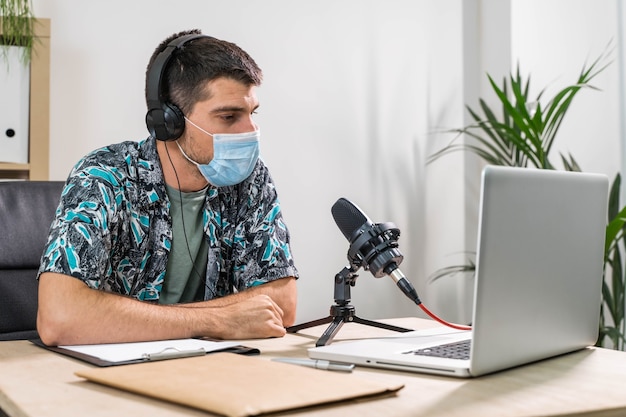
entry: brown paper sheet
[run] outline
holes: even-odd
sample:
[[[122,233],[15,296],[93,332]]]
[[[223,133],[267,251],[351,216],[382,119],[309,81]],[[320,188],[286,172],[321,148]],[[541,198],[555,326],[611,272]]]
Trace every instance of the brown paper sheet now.
[[[231,417],[254,416],[356,399],[389,395],[403,388],[403,384],[387,385],[362,379],[350,374],[320,370],[271,361],[257,357],[250,357],[229,353],[216,353],[211,355],[115,367],[86,369],[75,373],[78,376],[97,383]]]

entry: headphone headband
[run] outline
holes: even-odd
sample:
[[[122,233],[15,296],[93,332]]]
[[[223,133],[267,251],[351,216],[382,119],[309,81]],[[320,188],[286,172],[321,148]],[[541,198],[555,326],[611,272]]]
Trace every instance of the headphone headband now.
[[[147,107],[146,124],[151,136],[157,139],[167,141],[172,141],[178,139],[183,133],[185,124],[183,112],[174,104],[164,100],[163,93],[162,84],[166,68],[176,51],[181,48],[187,43],[195,39],[209,36],[201,34],[189,34],[178,37],[170,42],[165,49],[157,55],[147,75],[146,89]]]

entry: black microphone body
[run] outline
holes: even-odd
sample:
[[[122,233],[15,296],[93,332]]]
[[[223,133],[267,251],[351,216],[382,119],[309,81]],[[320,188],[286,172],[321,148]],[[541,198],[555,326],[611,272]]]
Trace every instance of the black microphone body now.
[[[356,269],[360,267],[370,271],[377,279],[385,275],[390,276],[405,295],[417,304],[421,304],[417,292],[398,267],[403,260],[403,256],[399,250],[397,240],[400,234],[399,229],[392,223],[374,223],[355,205],[344,198],[340,198],[332,207],[331,212],[339,229],[350,243],[350,247],[348,251],[348,258],[350,265]]]

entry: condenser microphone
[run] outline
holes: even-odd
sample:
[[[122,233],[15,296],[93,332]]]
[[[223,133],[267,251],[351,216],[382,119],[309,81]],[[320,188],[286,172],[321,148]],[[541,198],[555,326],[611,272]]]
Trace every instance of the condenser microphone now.
[[[373,223],[363,212],[359,207],[344,198],[340,198],[331,208],[332,215],[338,227],[350,244],[348,255],[349,264],[357,270],[359,266],[370,271],[377,279],[385,275],[390,276],[405,295],[417,304],[421,304],[417,292],[399,268],[399,266],[403,260],[403,256],[399,250],[397,240],[400,234],[399,229],[392,223]]]

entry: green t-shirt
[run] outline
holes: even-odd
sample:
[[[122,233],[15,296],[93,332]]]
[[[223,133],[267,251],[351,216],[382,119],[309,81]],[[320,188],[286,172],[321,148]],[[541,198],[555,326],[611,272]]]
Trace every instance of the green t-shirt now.
[[[167,184],[167,192],[170,202],[170,212],[173,224],[173,239],[162,290],[159,300],[159,304],[169,304],[190,302],[203,299],[204,282],[206,273],[208,248],[203,229],[203,207],[207,190],[205,189],[194,192],[181,192]]]

